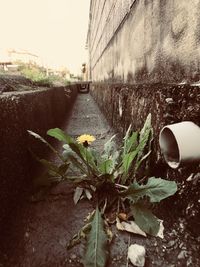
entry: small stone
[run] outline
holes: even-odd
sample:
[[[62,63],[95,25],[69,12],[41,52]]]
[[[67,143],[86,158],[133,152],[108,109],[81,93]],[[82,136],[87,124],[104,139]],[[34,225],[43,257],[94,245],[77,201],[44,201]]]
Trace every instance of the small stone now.
[[[197,173],[193,178],[193,183],[195,186],[200,178],[200,173]]]
[[[192,179],[194,175],[193,172],[186,180],[187,182],[192,181]]]
[[[156,240],[153,245],[154,246],[156,247],[158,244]]]
[[[134,245],[129,246],[128,251],[128,257],[133,265],[137,266],[138,267],[144,267],[145,263],[145,257],[146,251],[144,247],[140,245],[136,244],[132,244]]]
[[[166,98],[165,101],[169,104],[170,104],[174,103],[173,98]]]
[[[184,250],[182,250],[178,255],[177,257],[179,260],[184,259],[187,257],[187,252]]]

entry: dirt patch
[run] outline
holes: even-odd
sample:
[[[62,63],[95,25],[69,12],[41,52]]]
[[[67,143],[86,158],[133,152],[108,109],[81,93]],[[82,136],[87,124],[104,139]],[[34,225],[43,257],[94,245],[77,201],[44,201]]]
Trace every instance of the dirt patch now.
[[[18,91],[22,91],[33,90],[38,88],[39,90],[38,86],[34,85],[34,83],[30,80],[22,76],[18,75],[0,75],[0,93],[7,92]]]

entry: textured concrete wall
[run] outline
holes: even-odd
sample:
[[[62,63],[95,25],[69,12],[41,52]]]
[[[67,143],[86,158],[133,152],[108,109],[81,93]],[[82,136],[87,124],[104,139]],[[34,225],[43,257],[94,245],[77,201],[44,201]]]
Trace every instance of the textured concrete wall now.
[[[5,93],[0,96],[0,142],[1,142],[0,157],[0,229],[2,223],[6,216],[13,213],[20,203],[19,201],[28,190],[31,183],[31,179],[36,172],[38,166],[28,150],[30,148],[37,154],[41,156],[48,152],[46,149],[39,141],[28,135],[27,131],[28,129],[38,133],[46,137],[46,131],[50,128],[60,126],[67,114],[69,112],[77,94],[77,90],[76,85],[64,88],[43,89],[35,91],[23,92],[13,92]],[[69,99],[66,95],[66,89],[70,95]]]
[[[139,82],[180,82],[184,80],[192,81],[196,81],[200,80],[199,72],[200,64],[200,20],[199,16],[200,4],[200,0],[195,0],[191,1],[185,0],[140,0],[130,1],[116,0],[94,1],[91,2],[91,17],[88,42],[89,44],[91,73],[93,81],[120,81],[132,83]]]
[[[161,128],[165,125],[187,120],[191,120],[200,126],[200,90],[199,86],[163,84],[142,84],[134,85],[99,83],[93,83],[91,87],[91,93],[110,123],[119,133],[124,134],[131,122],[134,130],[140,130],[148,114],[152,113],[152,123],[154,134],[153,151],[151,157],[151,168],[150,172],[158,177],[166,178],[177,181],[179,186],[179,191],[175,198],[171,199],[169,204],[173,203],[173,208],[180,214],[185,216],[188,220],[188,225],[191,227],[196,226],[192,229],[199,229],[200,203],[199,195],[200,189],[200,164],[196,164],[180,168],[177,170],[170,169],[164,161],[159,146],[158,139]],[[192,179],[186,179],[193,173]]]
[[[199,197],[200,187],[200,164],[192,165],[173,170],[168,167],[161,156],[158,140],[160,130],[165,125],[186,120],[191,120],[200,126],[200,89],[198,85],[200,80],[200,19],[199,15],[200,5],[200,0],[137,0],[133,1],[113,0],[98,1],[91,0],[90,23],[88,34],[90,72],[93,83],[91,91],[98,104],[110,122],[119,133],[124,133],[130,124],[137,130],[141,128],[149,112],[151,112],[154,132],[154,141],[151,170],[154,175],[178,181],[179,190],[175,197],[171,199],[168,208],[172,202],[177,214],[187,217],[189,227],[194,230],[200,229],[199,219],[200,213],[200,201]]]

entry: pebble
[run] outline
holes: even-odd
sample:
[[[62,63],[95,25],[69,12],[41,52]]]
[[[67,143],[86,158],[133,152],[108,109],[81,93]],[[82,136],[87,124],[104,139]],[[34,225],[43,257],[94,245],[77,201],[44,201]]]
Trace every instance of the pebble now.
[[[165,101],[169,104],[170,104],[174,103],[173,98],[166,98]]]
[[[133,265],[139,267],[144,267],[145,263],[145,256],[146,252],[145,247],[137,244],[133,244],[129,246],[128,251],[128,257]]]
[[[187,257],[187,251],[186,250],[182,250],[178,255],[177,257],[179,260],[184,259]]]

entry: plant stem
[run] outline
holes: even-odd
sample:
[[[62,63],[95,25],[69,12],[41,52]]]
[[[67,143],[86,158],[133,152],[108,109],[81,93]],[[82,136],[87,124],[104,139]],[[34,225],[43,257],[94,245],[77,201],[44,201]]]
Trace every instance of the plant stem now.
[[[87,166],[88,175],[90,178],[90,171],[88,159],[87,154],[87,148],[85,148],[85,153]]]
[[[117,184],[115,184],[116,188],[127,189],[128,189],[128,187],[120,184],[115,183]]]

